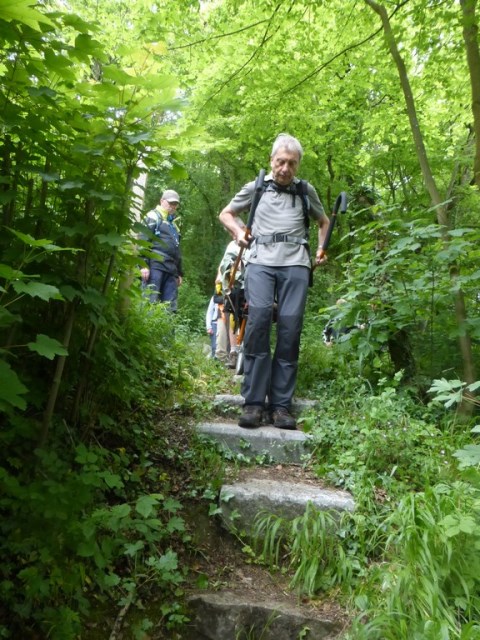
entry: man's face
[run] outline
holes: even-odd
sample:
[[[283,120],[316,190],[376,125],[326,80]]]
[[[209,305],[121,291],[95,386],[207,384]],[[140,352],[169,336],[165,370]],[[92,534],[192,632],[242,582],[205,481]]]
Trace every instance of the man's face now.
[[[300,160],[298,152],[291,152],[282,147],[271,158],[271,166],[273,178],[276,183],[283,186],[288,186],[293,181],[299,166]]]
[[[178,202],[170,201],[163,199],[162,198],[161,203],[162,208],[170,214],[176,214],[176,211],[179,203]]]

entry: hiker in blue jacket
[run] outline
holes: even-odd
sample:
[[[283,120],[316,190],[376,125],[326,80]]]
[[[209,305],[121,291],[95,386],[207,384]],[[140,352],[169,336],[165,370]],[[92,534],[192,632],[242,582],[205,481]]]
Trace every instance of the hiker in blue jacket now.
[[[318,249],[315,259],[315,264],[323,264],[326,259],[321,250],[329,222],[315,189],[309,184],[295,178],[303,153],[300,141],[287,134],[280,134],[274,142],[270,159],[271,173],[266,176],[263,194],[256,209],[250,237],[246,238],[244,229],[239,223],[238,216],[249,210],[254,192],[255,181],[246,184],[220,213],[220,220],[241,246],[251,245],[245,275],[245,292],[248,305],[248,318],[244,342],[244,376],[242,392],[245,402],[238,424],[243,427],[254,428],[260,426],[263,410],[267,406],[275,427],[295,430],[296,422],[290,411],[296,382],[301,332],[311,269],[311,261],[307,240],[307,216],[318,224]],[[277,322],[276,343],[273,359],[270,350],[273,302],[277,302]],[[300,193],[305,184],[305,193]]]
[[[157,256],[144,258],[145,265],[141,270],[142,282],[150,292],[149,298],[150,302],[168,302],[171,311],[176,312],[178,288],[182,282],[183,273],[180,246],[180,234],[175,222],[177,208],[180,202],[180,198],[177,192],[169,189],[162,194],[159,205],[147,213],[143,221],[147,232],[140,234],[140,239],[150,241],[151,245],[150,249]]]

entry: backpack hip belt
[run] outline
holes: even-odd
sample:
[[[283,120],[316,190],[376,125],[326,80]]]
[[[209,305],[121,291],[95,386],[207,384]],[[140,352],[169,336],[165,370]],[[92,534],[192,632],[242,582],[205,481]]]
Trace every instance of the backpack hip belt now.
[[[303,245],[308,247],[308,243],[306,239],[301,237],[285,234],[276,234],[272,235],[263,235],[255,237],[254,241],[259,244],[273,244],[279,242],[288,242]]]

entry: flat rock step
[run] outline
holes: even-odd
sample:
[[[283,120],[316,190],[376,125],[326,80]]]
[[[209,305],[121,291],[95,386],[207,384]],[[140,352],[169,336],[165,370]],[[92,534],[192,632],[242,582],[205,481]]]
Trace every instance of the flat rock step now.
[[[345,511],[353,511],[355,507],[354,500],[348,492],[300,482],[259,478],[250,478],[243,481],[223,485],[220,492],[220,506],[223,522],[227,528],[245,530],[248,534],[253,532],[255,520],[258,514],[264,512],[290,520],[303,514],[310,502],[317,510],[338,513]]]
[[[282,430],[271,426],[263,426],[257,429],[244,429],[233,423],[217,422],[206,422],[197,424],[196,429],[198,433],[211,438],[227,449],[237,454],[241,453],[247,458],[265,454],[271,461],[297,463],[305,459],[309,454],[311,438],[301,431]]]
[[[338,636],[342,625],[336,620],[325,615],[321,616],[315,612],[302,612],[299,607],[268,600],[262,601],[254,601],[232,591],[208,593],[192,596],[189,600],[189,606],[193,614],[193,624],[183,637],[183,640],[234,640],[238,638],[262,638],[262,640],[293,640],[300,637],[302,632],[307,634],[306,637],[318,640],[332,640]]]
[[[221,394],[215,395],[214,401],[216,405],[225,405],[231,407],[241,407],[244,403],[244,399],[241,395]],[[305,399],[294,399],[291,408],[293,413],[297,415],[303,411],[314,408],[317,404],[317,401]]]

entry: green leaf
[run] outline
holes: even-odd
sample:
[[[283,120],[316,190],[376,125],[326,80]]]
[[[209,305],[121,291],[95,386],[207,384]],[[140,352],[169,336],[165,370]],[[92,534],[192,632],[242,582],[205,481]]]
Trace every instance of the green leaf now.
[[[0,192],[0,203],[2,204],[6,204],[13,201],[14,200],[16,196],[15,191],[11,190],[13,191],[4,191]]]
[[[16,373],[11,368],[9,364],[0,360],[0,410],[4,410],[5,404],[24,410],[26,407],[26,401],[20,396],[27,392],[28,390],[20,381]]]
[[[159,559],[158,565],[162,570],[170,572],[176,570],[178,566],[178,558],[176,553],[171,550],[169,550],[166,554],[162,555]]]
[[[121,579],[118,575],[114,573],[109,573],[111,574],[106,574],[103,578],[103,580],[104,586],[108,588],[116,586],[120,583]]]
[[[57,355],[66,356],[68,355],[68,350],[57,340],[49,337],[43,334],[38,334],[35,342],[28,343],[27,346],[30,350],[38,353],[38,354],[51,360]]]
[[[31,297],[38,297],[46,301],[51,300],[49,299],[64,300],[58,288],[51,285],[43,284],[44,283],[29,282],[15,281],[11,285],[17,293],[29,295]]]
[[[29,234],[23,233],[17,230],[10,228],[8,228],[10,232],[16,236],[20,240],[25,244],[32,247],[39,247],[58,248],[54,245],[53,245],[51,240],[45,239],[36,239]]]
[[[21,317],[19,315],[13,314],[9,311],[3,307],[0,307],[0,327],[5,327],[9,326],[15,322],[21,321]]]
[[[102,472],[98,475],[104,479],[106,485],[110,488],[122,488],[124,485],[120,475],[116,474],[106,471],[107,472]]]
[[[158,497],[151,495],[145,495],[138,498],[135,508],[137,512],[145,518],[149,517],[152,512],[159,501]]]
[[[134,543],[129,543],[124,545],[124,550],[125,548],[124,554],[132,557],[136,555],[136,553],[144,548],[144,541],[140,540]]]
[[[104,58],[104,50],[101,44],[96,40],[92,38],[92,36],[87,33],[81,33],[76,36],[75,42],[75,48],[82,52],[84,54],[97,56],[95,57],[99,58]]]
[[[24,276],[24,275],[21,271],[14,269],[8,265],[4,264],[0,264],[0,278],[3,278],[8,281],[14,279],[18,279]]]
[[[209,584],[209,579],[207,575],[205,574],[199,574],[196,579],[196,586],[198,589],[205,590],[208,588]]]
[[[184,532],[185,530],[185,523],[184,519],[178,516],[174,516],[168,521],[167,526],[168,531],[172,533],[176,531],[179,532]]]
[[[76,452],[75,461],[81,464],[95,463],[98,459],[98,455],[94,452],[90,450],[82,443],[76,447]]]
[[[117,85],[124,86],[134,84],[138,84],[138,79],[130,75],[123,70],[119,68],[112,65],[106,65],[103,69],[103,74],[104,78],[110,80],[114,81]]]
[[[36,2],[29,0],[3,0],[0,4],[0,18],[8,22],[13,20],[25,24],[38,31],[40,30],[39,22],[54,26],[54,24],[51,20],[35,9],[31,8]]]
[[[208,516],[211,517],[215,516],[220,515],[222,514],[222,510],[221,508],[216,506],[216,504],[212,503],[209,506]]]
[[[95,554],[96,548],[96,544],[94,540],[86,541],[79,544],[77,550],[77,554],[82,557],[91,557]]]
[[[125,136],[128,141],[132,144],[135,144],[141,141],[150,140],[153,138],[153,132],[149,131],[145,131],[145,132]]]
[[[188,172],[183,166],[176,164],[170,169],[169,174],[172,180],[184,180],[188,178]]]
[[[473,517],[465,515],[460,518],[459,525],[460,530],[465,533],[470,534],[474,533],[476,531],[477,525]]]
[[[452,454],[459,460],[459,468],[464,469],[470,467],[475,467],[480,464],[480,445],[476,444],[468,445]]]
[[[125,504],[115,505],[111,510],[111,515],[118,518],[123,518],[127,517],[130,513],[131,512],[131,508],[128,504],[124,503]]]
[[[173,513],[177,511],[182,508],[182,506],[180,502],[173,498],[167,498],[164,503],[164,509]]]
[[[113,232],[108,234],[99,234],[95,236],[95,237],[100,244],[107,244],[114,247],[119,246],[125,243],[125,237],[119,234]]]
[[[46,96],[50,98],[54,98],[57,94],[57,92],[50,88],[45,86],[41,86],[39,87],[28,87],[27,92],[34,98]]]
[[[460,237],[466,234],[470,233],[474,231],[474,229],[470,228],[457,228],[459,229],[450,230],[447,232],[449,236],[456,237]]]
[[[81,292],[73,287],[69,285],[60,285],[60,292],[61,294],[66,300],[71,301],[78,295],[80,295]]]

